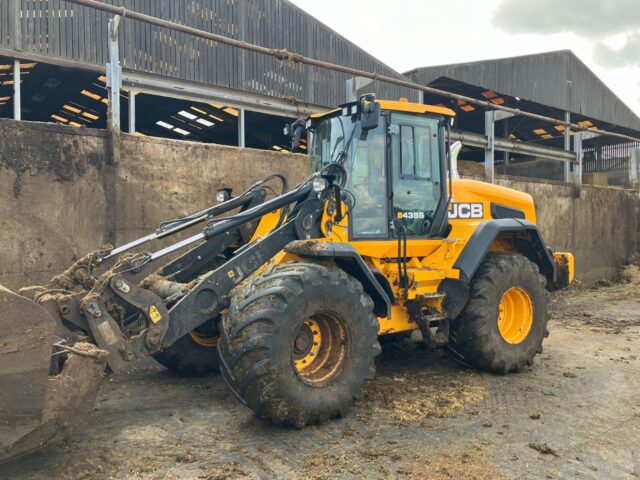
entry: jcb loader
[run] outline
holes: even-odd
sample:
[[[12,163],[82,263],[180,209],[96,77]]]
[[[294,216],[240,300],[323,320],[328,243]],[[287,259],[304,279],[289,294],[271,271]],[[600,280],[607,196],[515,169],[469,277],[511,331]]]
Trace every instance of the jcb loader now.
[[[365,381],[375,376],[374,360],[380,351],[379,337],[419,330],[425,343],[442,346],[459,363],[502,375],[531,365],[547,334],[547,290],[566,286],[573,278],[573,255],[550,251],[537,227],[534,203],[529,195],[495,185],[457,178],[455,163],[460,144],[448,144],[453,110],[403,101],[380,101],[370,94],[330,112],[294,122],[289,128],[294,148],[305,132],[314,173],[290,191],[282,174],[269,175],[236,197],[228,190],[219,191],[216,205],[188,216],[163,223],[154,233],[117,248],[106,247],[87,255],[44,286],[21,289],[20,295],[0,288],[0,457],[7,459],[63,437],[80,424],[92,407],[104,372],[117,372],[134,360],[150,355],[175,373],[201,375],[220,371],[232,392],[259,416],[299,427],[345,415]],[[191,229],[191,235],[156,251],[142,249],[147,243]],[[274,195],[274,181],[282,182],[282,193]]]

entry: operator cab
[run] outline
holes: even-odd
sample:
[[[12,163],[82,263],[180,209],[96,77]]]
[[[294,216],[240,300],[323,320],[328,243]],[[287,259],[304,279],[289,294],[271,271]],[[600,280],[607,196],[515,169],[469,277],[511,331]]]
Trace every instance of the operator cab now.
[[[343,193],[345,200],[350,209],[349,240],[382,240],[398,237],[400,231],[409,238],[430,238],[443,236],[446,228],[447,189],[447,132],[454,112],[450,109],[401,101],[377,101],[373,95],[365,95],[357,102],[347,104],[329,113],[312,117],[306,126],[311,133],[309,153],[315,172],[333,163],[341,164],[348,174]]]

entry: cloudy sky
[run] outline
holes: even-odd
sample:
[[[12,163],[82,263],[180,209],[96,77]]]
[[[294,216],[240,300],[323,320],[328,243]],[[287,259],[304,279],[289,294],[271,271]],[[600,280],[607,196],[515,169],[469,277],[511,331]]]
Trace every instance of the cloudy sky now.
[[[418,67],[505,57],[570,48],[625,102],[640,116],[640,0],[368,0],[291,0],[297,5],[342,35],[396,70],[402,72]]]

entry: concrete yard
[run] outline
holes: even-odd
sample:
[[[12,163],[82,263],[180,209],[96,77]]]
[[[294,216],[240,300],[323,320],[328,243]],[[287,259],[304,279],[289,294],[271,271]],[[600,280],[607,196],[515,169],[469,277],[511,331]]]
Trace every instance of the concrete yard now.
[[[354,478],[601,478],[632,479],[640,477],[640,277],[634,266],[627,283],[593,289],[574,289],[553,295],[552,316],[544,351],[532,368],[519,374],[494,376],[459,367],[438,350],[428,352],[416,339],[387,348],[379,360],[378,377],[368,385],[363,397],[348,416],[325,425],[298,430],[278,427],[257,419],[233,397],[219,376],[191,380],[172,375],[151,360],[139,364],[130,372],[109,377],[102,388],[96,411],[87,421],[86,429],[61,446],[52,447],[0,467],[0,477],[9,479],[190,479],[281,478],[304,479]]]

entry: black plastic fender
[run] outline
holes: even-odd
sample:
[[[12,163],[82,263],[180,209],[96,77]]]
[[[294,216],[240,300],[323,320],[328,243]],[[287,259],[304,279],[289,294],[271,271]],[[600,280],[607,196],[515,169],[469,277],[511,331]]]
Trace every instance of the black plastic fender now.
[[[299,240],[288,243],[284,250],[289,253],[308,258],[331,258],[337,266],[361,282],[365,291],[372,299],[374,303],[374,314],[379,317],[390,317],[391,311],[392,299],[389,294],[391,288],[382,275],[374,275],[355,248],[351,245],[337,242],[319,242]],[[382,282],[386,282],[384,286]]]
[[[460,270],[461,278],[466,282],[470,282],[493,242],[498,236],[506,235],[512,238],[518,252],[537,265],[540,271],[547,279],[548,284],[552,284],[555,280],[556,274],[555,262],[536,225],[526,219],[506,218],[481,222],[471,237],[454,265],[455,268]]]

